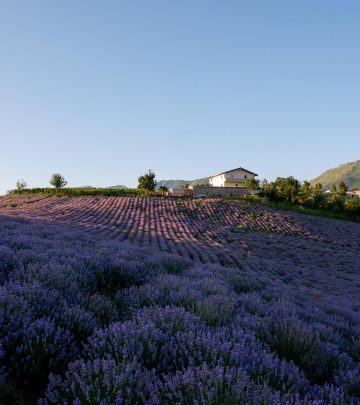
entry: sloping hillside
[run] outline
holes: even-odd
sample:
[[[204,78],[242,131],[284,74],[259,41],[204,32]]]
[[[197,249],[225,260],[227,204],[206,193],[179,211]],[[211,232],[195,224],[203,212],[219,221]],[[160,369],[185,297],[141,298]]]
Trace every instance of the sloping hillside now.
[[[211,201],[175,201],[171,199],[81,198],[52,197],[44,205],[35,202],[32,209],[27,205],[10,206],[0,220],[0,404],[164,404],[339,404],[360,404],[359,347],[360,332],[359,298],[360,224],[327,220],[278,211]],[[179,254],[168,255],[149,245],[150,241],[159,242],[159,248]],[[12,219],[16,212],[25,216],[20,220]],[[271,228],[265,232],[260,229],[261,223]],[[307,234],[297,233],[299,225]],[[237,266],[227,265],[235,258]],[[142,247],[136,246],[141,237]]]
[[[208,178],[201,178],[203,179],[198,179],[193,181],[191,184],[191,186],[205,186],[209,184],[209,182]]]
[[[189,184],[193,181],[191,180],[160,180],[159,182],[158,180],[156,187],[157,189],[163,186],[167,187],[168,189],[179,188],[183,185],[185,184]]]
[[[312,184],[321,183],[325,189],[330,188],[333,184],[337,184],[343,180],[349,189],[360,188],[360,160],[344,164],[339,166],[328,170],[316,178],[311,181]]]
[[[158,181],[156,187],[157,189],[162,186],[166,186],[169,189],[179,188],[185,184],[188,184],[193,186],[197,186],[202,185],[200,186],[207,185],[208,183],[208,178],[200,178],[202,179],[190,180],[162,180]]]
[[[114,189],[126,189],[127,187],[123,185],[114,185],[116,186],[111,186],[105,188]]]
[[[151,198],[49,196],[33,200],[31,196],[0,196],[0,404],[118,404],[122,403],[151,404],[327,404],[331,405],[360,404],[359,342],[360,338],[360,224],[312,217],[262,206],[242,205],[234,201]]]

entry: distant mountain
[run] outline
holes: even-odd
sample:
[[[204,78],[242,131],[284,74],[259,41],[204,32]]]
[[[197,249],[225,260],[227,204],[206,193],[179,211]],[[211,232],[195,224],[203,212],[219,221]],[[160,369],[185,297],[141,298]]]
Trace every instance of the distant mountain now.
[[[181,188],[182,185],[188,184],[194,186],[207,185],[208,183],[208,179],[206,178],[202,178],[204,179],[190,180],[162,180],[158,181],[156,187],[157,189],[162,186],[164,186],[168,188],[168,189],[172,189]]]
[[[313,184],[317,183],[321,183],[325,189],[329,189],[334,183],[336,185],[343,180],[349,189],[353,189],[360,188],[360,160],[344,164],[339,166],[328,170],[310,182]]]
[[[169,189],[179,188],[183,185],[185,184],[189,184],[193,181],[191,180],[161,180],[157,182],[156,189],[157,189],[162,186],[164,186],[168,188]]]
[[[205,186],[209,185],[209,181],[208,178],[204,178],[195,180],[191,183],[191,186]]]
[[[127,187],[123,185],[114,185],[116,186],[111,186],[105,188],[112,189],[126,189]]]

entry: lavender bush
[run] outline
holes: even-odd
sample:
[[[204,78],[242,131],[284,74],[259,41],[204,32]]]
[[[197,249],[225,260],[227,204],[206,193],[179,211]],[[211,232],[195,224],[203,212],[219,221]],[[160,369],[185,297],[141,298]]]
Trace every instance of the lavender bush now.
[[[201,231],[201,222],[214,215],[230,215],[223,223],[212,224],[205,236],[212,239],[216,227],[223,231],[220,242],[227,238],[227,251],[205,249],[200,235],[193,244],[178,244],[175,249],[186,257],[162,253],[143,243],[143,247],[103,236],[98,240],[84,232],[37,220],[27,221],[0,217],[0,399],[5,403],[17,402],[12,384],[28,403],[55,404],[269,404],[360,404],[360,324],[358,288],[360,284],[359,262],[360,232],[358,224],[349,224],[336,230],[330,221],[307,218],[301,227],[296,213],[284,220],[279,214],[273,217],[260,213],[247,219],[260,227],[267,223],[276,228],[276,217],[281,221],[278,233],[237,231],[233,237],[224,227],[235,218],[242,219],[232,207],[230,211],[219,204],[203,212],[195,205],[196,218],[180,214],[179,226],[187,234],[192,220]],[[219,256],[236,267],[226,267],[219,264]],[[163,250],[172,247],[170,234]],[[167,207],[154,203],[165,215]],[[304,238],[309,232],[317,236],[310,240]],[[29,216],[37,213],[26,206]],[[41,200],[38,204],[54,204]],[[288,226],[289,233],[281,233]],[[127,227],[129,239],[133,236]]]
[[[66,330],[56,325],[55,322],[45,318],[41,318],[36,320],[32,323],[24,330],[22,339],[14,350],[10,359],[9,369],[15,376],[26,384],[33,384],[40,386],[47,381],[48,376],[50,372],[62,372],[66,367],[67,363],[74,359],[76,355],[74,344],[71,334]]]
[[[15,252],[10,248],[9,247],[0,245],[0,284],[2,284],[6,281],[8,280],[9,275],[11,271],[15,269],[17,265],[17,260]]]

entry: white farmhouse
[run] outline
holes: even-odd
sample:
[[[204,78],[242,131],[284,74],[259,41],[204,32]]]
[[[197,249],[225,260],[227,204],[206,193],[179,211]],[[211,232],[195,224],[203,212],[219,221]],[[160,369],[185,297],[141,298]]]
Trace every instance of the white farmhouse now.
[[[209,184],[214,187],[245,187],[245,182],[251,178],[255,178],[256,174],[252,172],[241,167],[234,169],[220,173],[214,176],[209,177]]]
[[[350,191],[347,191],[346,193],[347,197],[352,198],[360,198],[360,189],[354,189]]]

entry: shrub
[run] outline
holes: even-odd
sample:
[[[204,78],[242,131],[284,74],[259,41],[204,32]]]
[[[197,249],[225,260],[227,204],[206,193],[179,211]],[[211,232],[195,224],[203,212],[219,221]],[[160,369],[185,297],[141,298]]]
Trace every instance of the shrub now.
[[[319,204],[320,208],[324,208],[324,209],[332,211],[336,213],[343,211],[344,205],[344,198],[340,196],[335,194],[336,195],[329,195]]]
[[[15,269],[18,264],[18,261],[16,257],[16,253],[11,249],[6,246],[0,245],[0,285],[7,281],[9,277],[9,274]]]
[[[85,341],[93,332],[96,328],[104,322],[102,318],[100,322],[96,319],[94,312],[87,311],[79,305],[73,305],[71,306],[65,306],[57,315],[55,319],[58,325],[68,330],[72,335],[75,341],[79,344]],[[100,317],[98,311],[97,315]]]
[[[344,210],[349,214],[354,216],[356,215],[360,215],[360,198],[354,198],[352,199],[347,199],[344,204]]]
[[[3,349],[1,341],[0,342],[0,386],[4,383],[5,379],[5,367],[3,365],[3,358],[5,357],[5,353]],[[1,400],[1,396],[0,398]]]
[[[307,327],[297,320],[289,319],[270,319],[263,328],[259,331],[259,337],[267,343],[271,349],[277,353],[279,357],[295,363],[304,371],[311,382],[316,383],[323,383],[331,381],[334,369],[338,366],[337,353],[331,353],[324,344],[320,342],[318,335],[314,333]]]
[[[2,344],[3,354],[7,354],[6,352],[16,346],[22,338],[23,332],[33,320],[33,315],[31,309],[26,301],[12,291],[10,291],[4,287],[0,287],[0,344]]]
[[[31,308],[30,309],[34,318],[47,317],[54,317],[63,307],[66,301],[64,299],[62,295],[58,290],[45,288],[40,282],[35,281],[32,283],[25,283],[17,285],[11,285],[11,290],[14,295],[18,296],[20,300],[26,303],[25,307]]]
[[[231,292],[230,288],[223,282],[212,277],[200,278],[191,278],[166,274],[159,276],[150,283],[142,286],[129,288],[119,292],[116,296],[116,300],[119,310],[131,314],[135,310],[147,306],[168,306],[166,305],[180,306],[192,312],[197,313],[199,308],[196,304],[203,299],[212,295],[226,296]]]
[[[166,375],[163,382],[158,382],[158,397],[160,403],[169,404],[212,404],[216,405],[229,404],[264,404],[277,403],[280,399],[280,395],[275,394],[265,385],[258,385],[253,382],[245,372],[238,368],[234,367],[230,367],[218,366],[214,368],[210,368],[205,364],[188,368],[183,371],[179,371],[173,376]]]
[[[65,329],[56,326],[54,322],[46,318],[40,318],[29,325],[23,333],[22,342],[17,346],[11,359],[11,366],[10,371],[18,379],[26,384],[31,384],[36,388],[41,388],[48,378],[50,372],[61,373],[66,367],[68,362],[74,359],[76,354],[71,334]]]
[[[155,308],[142,310],[137,314],[133,320],[121,323],[114,323],[105,329],[100,329],[95,332],[84,349],[86,358],[93,360],[99,358],[112,359],[116,360],[119,364],[136,359],[144,367],[150,370],[155,369],[159,372],[168,370],[176,361],[176,356],[174,342],[172,337],[178,332],[195,328],[201,325],[199,318],[193,316],[182,309],[178,308],[164,307],[166,308]]]
[[[204,298],[197,302],[196,313],[209,325],[214,326],[218,326],[225,325],[230,322],[233,318],[235,310],[237,303],[237,299],[232,296],[225,296],[213,295]]]
[[[150,399],[154,384],[154,379],[152,373],[142,369],[136,362],[131,361],[127,364],[120,364],[110,359],[94,359],[96,360],[84,362],[80,360],[70,364],[63,380],[60,376],[51,375],[49,384],[46,392],[44,398],[39,401],[40,405],[74,404],[105,405],[144,404]]]
[[[233,288],[235,293],[240,294],[240,293],[256,291],[262,290],[266,285],[265,281],[260,276],[256,276],[248,272],[237,270],[239,271],[228,273],[225,277]]]
[[[110,299],[103,295],[95,294],[88,298],[85,298],[83,304],[85,309],[91,313],[98,323],[100,325],[107,325],[112,322],[116,320],[118,316],[116,308]]]
[[[142,190],[133,188],[119,189],[97,188],[68,188],[55,189],[51,188],[36,188],[17,190],[17,189],[9,191],[8,194],[13,195],[36,195],[40,194],[49,195],[63,195],[75,197],[80,196],[127,196],[129,197],[144,196],[146,191]]]

